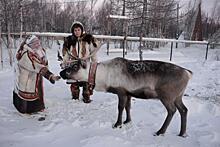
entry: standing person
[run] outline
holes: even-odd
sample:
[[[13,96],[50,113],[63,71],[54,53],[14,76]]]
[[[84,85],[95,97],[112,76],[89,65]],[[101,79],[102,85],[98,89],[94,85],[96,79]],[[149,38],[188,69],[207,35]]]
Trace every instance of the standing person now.
[[[91,53],[93,51],[98,47],[98,41],[90,34],[85,33],[84,31],[84,27],[81,22],[75,21],[72,25],[70,30],[72,34],[73,35],[67,36],[69,37],[64,38],[64,42],[62,51],[63,57],[63,62],[74,60],[73,56],[80,58],[88,57]],[[80,89],[79,87],[83,87],[83,94],[82,92],[83,98],[83,102],[85,103],[89,103],[91,102],[90,95],[92,95],[92,90],[91,85],[87,82],[81,82],[77,81],[73,83],[72,83],[70,87],[72,95],[72,99],[78,100],[79,99]],[[90,60],[93,62],[97,62],[97,58],[95,53],[89,60]]]
[[[42,111],[45,109],[44,99],[43,88],[43,77],[47,78],[53,85],[55,82],[61,78],[59,76],[55,76],[52,72],[49,71],[48,66],[48,61],[46,57],[46,53],[44,49],[42,47],[40,41],[37,36],[32,35],[34,36],[29,36],[20,46],[19,50],[17,51],[16,56],[17,61],[15,69],[16,76],[15,87],[13,93],[13,103],[16,109],[21,113],[27,113],[29,114]]]

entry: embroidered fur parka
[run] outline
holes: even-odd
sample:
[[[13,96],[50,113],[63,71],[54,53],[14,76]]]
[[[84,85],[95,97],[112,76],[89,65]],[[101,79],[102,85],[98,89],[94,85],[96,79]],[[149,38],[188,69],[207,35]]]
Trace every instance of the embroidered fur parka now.
[[[46,58],[43,60],[38,57],[33,50],[24,43],[23,44],[18,51],[16,56],[17,60],[17,63],[15,69],[16,76],[15,87],[14,91],[18,94],[20,98],[29,101],[33,101],[37,99],[43,99],[43,83],[42,76],[49,80],[50,80],[51,84],[56,82],[52,79],[53,73],[49,71],[48,66],[48,62]],[[43,48],[43,52],[45,53],[45,51]]]

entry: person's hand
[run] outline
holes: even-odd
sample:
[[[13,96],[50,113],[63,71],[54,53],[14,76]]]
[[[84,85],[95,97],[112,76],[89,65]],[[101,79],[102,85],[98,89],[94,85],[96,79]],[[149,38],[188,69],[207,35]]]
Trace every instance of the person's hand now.
[[[57,81],[62,77],[53,75],[52,76],[50,79],[50,81],[53,85],[55,82],[56,81]]]

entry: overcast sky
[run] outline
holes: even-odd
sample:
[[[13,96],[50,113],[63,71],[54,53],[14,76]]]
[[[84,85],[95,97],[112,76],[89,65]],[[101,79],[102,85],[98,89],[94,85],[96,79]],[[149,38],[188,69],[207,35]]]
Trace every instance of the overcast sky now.
[[[212,12],[213,13],[214,6],[215,6],[217,7],[215,8],[220,7],[220,0],[202,0],[202,11],[203,11],[209,14],[210,16]],[[180,0],[181,5],[182,3],[187,9],[189,1],[192,1],[192,3],[193,5],[193,1],[195,1],[195,0]]]
[[[220,0],[202,0],[202,11],[203,11],[209,14],[210,16],[211,14],[213,9],[216,3],[217,3],[216,8],[219,7],[220,7]],[[183,5],[185,10],[188,6],[189,1],[192,1],[192,5],[195,0],[178,0],[180,1],[180,5]],[[97,5],[97,6],[101,6],[104,0],[98,0]]]

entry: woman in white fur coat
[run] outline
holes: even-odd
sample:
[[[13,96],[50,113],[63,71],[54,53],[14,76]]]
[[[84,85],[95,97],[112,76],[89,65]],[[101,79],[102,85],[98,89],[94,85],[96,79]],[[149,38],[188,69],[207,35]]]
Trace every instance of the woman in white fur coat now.
[[[27,113],[29,114],[37,112],[42,111],[45,109],[44,99],[43,86],[43,77],[47,78],[53,85],[55,82],[61,78],[59,76],[55,76],[52,72],[49,71],[48,66],[48,61],[46,57],[46,53],[44,49],[42,47],[40,41],[36,36],[33,35],[28,38],[21,44],[19,49],[17,52],[16,57],[17,61],[15,69],[16,76],[15,87],[13,93],[13,103],[16,109],[21,113]]]

